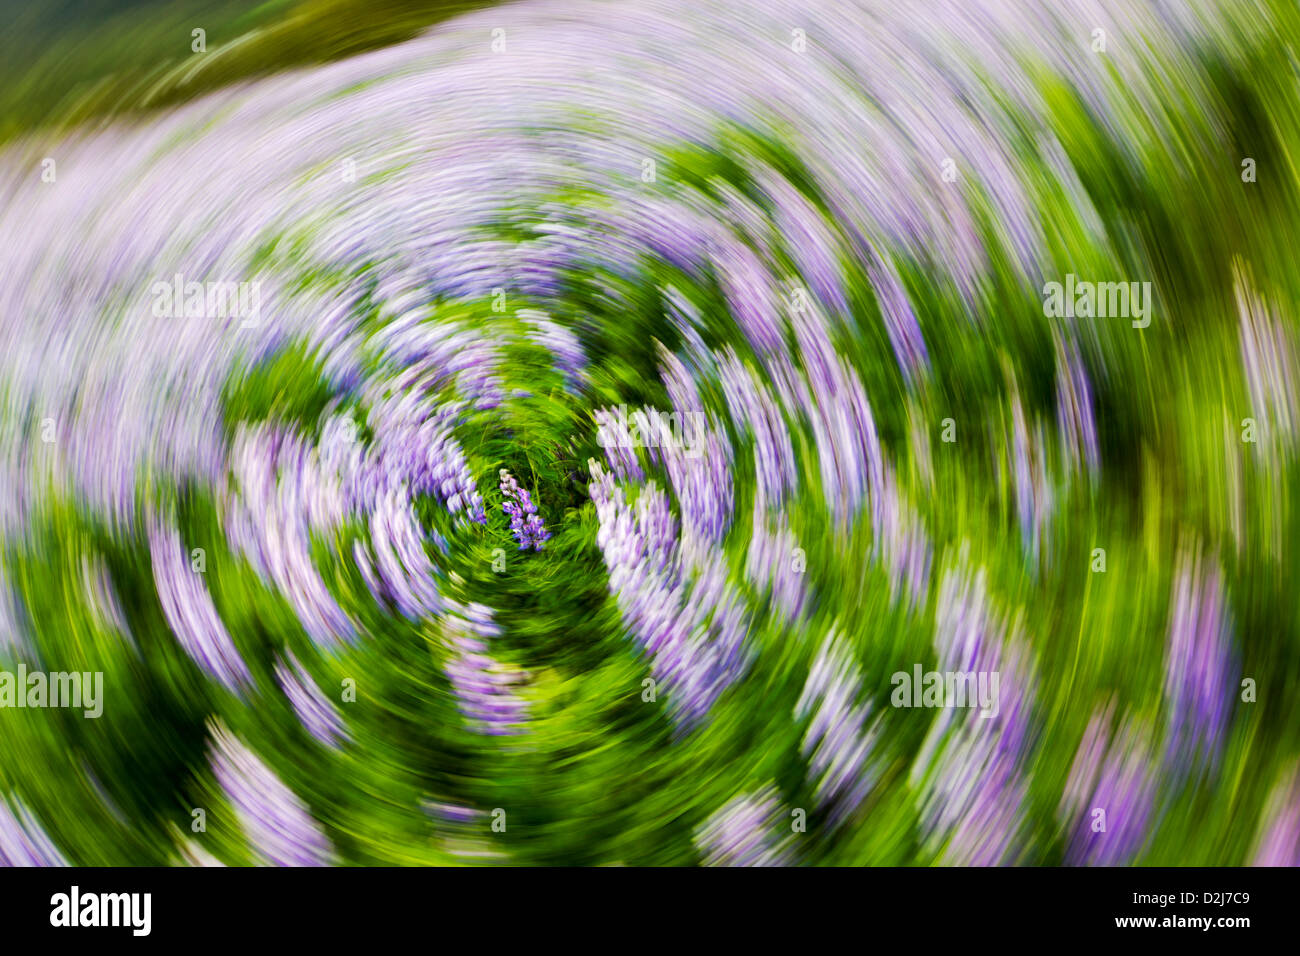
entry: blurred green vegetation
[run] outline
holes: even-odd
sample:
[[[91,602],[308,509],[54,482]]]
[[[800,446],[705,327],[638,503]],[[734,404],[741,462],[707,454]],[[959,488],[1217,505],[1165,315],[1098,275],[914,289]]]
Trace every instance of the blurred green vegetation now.
[[[211,0],[58,0],[2,12],[7,22],[0,34],[0,143],[35,129],[60,129],[172,105],[241,80],[294,67],[330,61],[405,40],[440,20],[488,4],[483,0],[271,0],[258,4]],[[205,30],[206,53],[193,52],[192,30]]]

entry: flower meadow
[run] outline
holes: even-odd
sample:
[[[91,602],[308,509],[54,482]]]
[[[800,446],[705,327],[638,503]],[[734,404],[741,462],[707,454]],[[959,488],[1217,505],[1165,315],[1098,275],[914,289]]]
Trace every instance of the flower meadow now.
[[[469,11],[363,53],[257,75],[143,112],[20,131],[0,147],[0,676],[0,851],[12,865],[1300,865],[1300,468],[1300,155],[1300,11],[1284,0],[816,0],[526,0]]]

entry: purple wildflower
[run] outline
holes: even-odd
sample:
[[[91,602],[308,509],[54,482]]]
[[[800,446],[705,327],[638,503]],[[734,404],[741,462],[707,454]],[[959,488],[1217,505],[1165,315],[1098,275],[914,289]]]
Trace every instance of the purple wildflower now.
[[[1054,504],[1054,494],[1047,471],[1047,449],[1043,427],[1037,422],[1031,432],[1025,410],[1020,400],[1018,387],[1013,379],[1011,386],[1012,393],[1009,399],[1011,424],[1010,466],[1014,484],[1018,518],[1026,551],[1031,558],[1037,559],[1044,543],[1045,532]]]
[[[1239,334],[1242,357],[1252,409],[1272,427],[1264,429],[1267,436],[1274,434],[1289,443],[1295,441],[1297,430],[1295,411],[1297,404],[1297,365],[1300,361],[1295,344],[1286,324],[1279,320],[1269,302],[1256,291],[1245,267],[1239,262],[1233,262],[1235,292],[1240,318]]]
[[[770,592],[772,610],[785,624],[792,624],[804,611],[810,602],[809,589],[805,582],[805,574],[795,567],[799,549],[797,541],[787,527],[773,528],[757,506],[753,518],[753,533],[747,555],[745,568],[746,578],[759,593]]]
[[[503,468],[500,472],[500,488],[506,499],[503,505],[503,511],[511,518],[511,530],[522,551],[532,548],[538,551],[543,550],[543,542],[550,538],[550,533],[545,528],[528,491],[520,486],[515,478]]]
[[[814,790],[820,805],[831,807],[829,821],[832,826],[841,822],[859,806],[875,785],[878,773],[870,761],[879,730],[879,720],[872,721],[870,700],[858,702],[863,683],[862,673],[853,660],[844,639],[833,631],[827,637],[810,672],[794,712],[798,720],[814,714],[803,739],[802,750],[815,779]]]
[[[186,653],[212,677],[234,693],[239,694],[253,681],[248,669],[218,613],[201,574],[192,569],[177,532],[155,517],[148,529],[155,584],[164,615],[173,633]]]
[[[1059,813],[1069,829],[1065,860],[1068,865],[1129,865],[1142,848],[1150,832],[1156,782],[1151,770],[1155,765],[1148,735],[1144,729],[1128,721],[1107,744],[1112,716],[1108,710],[1094,716],[1085,733],[1069,775]]]
[[[596,541],[603,551],[610,588],[630,633],[652,658],[652,672],[666,694],[668,708],[681,729],[701,721],[722,692],[744,674],[749,664],[744,642],[749,625],[748,610],[721,563],[710,559],[707,550],[695,556],[679,540],[668,497],[653,481],[644,485],[631,503],[625,490],[592,459],[590,490],[600,523]]]
[[[1067,462],[1071,468],[1085,467],[1088,473],[1095,476],[1100,469],[1100,453],[1091,386],[1077,347],[1073,342],[1067,342],[1058,336],[1056,341],[1057,363],[1057,416],[1062,448]]]
[[[1205,761],[1216,764],[1229,719],[1229,710],[1232,704],[1235,666],[1231,638],[1231,617],[1218,564],[1198,553],[1184,551],[1180,559],[1174,586],[1167,650],[1165,689],[1168,725],[1166,759],[1181,771]]]
[[[446,823],[455,824],[462,824],[471,823],[483,816],[483,812],[474,808],[433,800],[427,800],[423,805],[424,810],[436,819]]]
[[[734,351],[728,347],[719,363],[720,379],[728,407],[735,410],[736,425],[742,432],[747,431],[753,436],[754,467],[757,478],[756,503],[765,507],[779,508],[797,483],[793,444],[779,403],[752,368],[741,364]]]
[[[887,262],[868,266],[868,272],[897,361],[909,381],[914,381],[924,374],[928,365],[928,356],[923,336],[917,319],[901,281]]]
[[[599,408],[592,413],[597,426],[597,440],[603,449],[610,468],[617,480],[642,482],[645,476],[634,444],[623,430],[626,423],[620,419],[620,410],[614,410]]]
[[[12,588],[7,579],[3,559],[0,559],[0,652],[15,655],[25,652],[29,657],[34,655],[24,622],[25,615],[17,592]]]
[[[294,432],[264,424],[253,427],[240,426],[231,450],[231,482],[238,492],[226,495],[226,534],[233,548],[244,555],[263,578],[271,582],[286,597],[307,633],[322,647],[331,648],[357,635],[356,625],[337,603],[318,571],[311,552],[313,531],[333,528],[344,518],[345,506],[340,468],[347,466],[348,457],[335,453],[336,441],[324,450],[332,468],[321,461],[321,449],[312,446]]]
[[[1287,770],[1271,792],[1263,812],[1258,836],[1251,861],[1253,866],[1286,867],[1300,867],[1300,766],[1294,765]]]
[[[37,820],[20,798],[11,795],[7,800],[0,797],[0,865],[20,867],[39,867],[69,866],[70,864],[45,833]]]
[[[738,796],[720,808],[696,831],[695,842],[705,865],[755,867],[789,865],[792,861],[790,853],[791,835],[778,836],[780,828],[790,820],[782,812],[775,786],[769,785],[757,792]]]
[[[277,662],[275,669],[277,679],[300,721],[316,739],[330,746],[337,746],[339,742],[349,736],[338,708],[320,689],[312,677],[291,653],[287,655],[287,663],[283,661]]]
[[[421,530],[405,487],[393,488],[376,500],[370,522],[371,541],[375,556],[375,567],[384,593],[390,595],[404,615],[412,619],[435,615],[443,609],[444,603],[437,586],[436,570],[425,549]]]
[[[555,367],[565,376],[567,389],[577,394],[585,380],[586,356],[578,337],[569,329],[554,322],[545,312],[529,309],[520,309],[517,316],[525,326],[530,339],[552,354]]]
[[[333,851],[328,841],[315,822],[308,807],[258,756],[218,721],[209,726],[213,742],[212,767],[215,776],[231,804],[256,858],[264,865],[281,866],[325,866],[333,863]]]
[[[485,836],[489,829],[484,822],[487,812],[475,808],[430,799],[422,802],[422,808],[430,817],[434,824],[436,844],[444,851],[454,857],[468,861],[506,860],[506,855]]]
[[[886,464],[882,489],[881,521],[874,529],[874,554],[889,574],[891,595],[896,599],[901,595],[906,595],[912,607],[918,606],[928,586],[931,560],[931,546],[920,516],[901,493],[891,468]]]
[[[445,632],[453,654],[446,665],[447,674],[456,694],[459,709],[476,731],[495,736],[516,734],[527,716],[528,704],[514,690],[527,679],[528,675],[493,658],[488,652],[488,640],[501,632],[493,621],[491,609],[481,604],[470,603],[464,605],[454,604],[444,620]]]
[[[985,570],[972,571],[963,545],[955,568],[948,571],[940,584],[935,623],[935,645],[940,669],[952,673],[997,675],[991,715],[982,708],[940,710],[912,768],[912,781],[921,787],[921,822],[927,848],[945,865],[990,866],[1013,863],[1028,800],[1026,770],[1034,667],[1017,619],[1009,620],[997,611],[987,587]]]

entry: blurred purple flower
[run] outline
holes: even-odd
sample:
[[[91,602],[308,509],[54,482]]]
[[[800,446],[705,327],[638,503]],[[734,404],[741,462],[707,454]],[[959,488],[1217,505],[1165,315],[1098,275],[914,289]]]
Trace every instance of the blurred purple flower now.
[[[350,737],[337,706],[322,693],[314,679],[299,662],[293,654],[289,653],[286,661],[277,661],[275,668],[277,680],[302,724],[320,742],[334,747]]]
[[[148,531],[155,584],[164,615],[171,630],[186,653],[212,677],[234,693],[239,694],[252,683],[251,675],[220,617],[204,582],[204,576],[193,569],[177,532],[165,526],[160,518],[153,518]]]
[[[1077,347],[1073,342],[1067,342],[1058,335],[1056,342],[1057,360],[1057,417],[1062,449],[1068,463],[1073,468],[1085,468],[1088,474],[1095,476],[1100,468],[1100,454],[1091,385]]]
[[[757,792],[736,797],[717,810],[696,830],[695,843],[705,865],[751,867],[784,866],[792,864],[790,818],[782,814],[777,792],[774,786],[769,785]],[[783,826],[787,831],[783,836],[779,833]]]
[[[1250,865],[1264,867],[1300,867],[1300,766],[1293,764],[1283,775],[1270,793],[1260,821],[1259,832]]]
[[[1232,644],[1232,621],[1220,569],[1215,560],[1185,548],[1179,559],[1172,593],[1165,676],[1167,762],[1180,772],[1191,770],[1204,761],[1216,766],[1234,699],[1236,665]]]
[[[832,631],[823,642],[795,708],[795,718],[802,720],[813,714],[803,738],[802,753],[808,761],[815,794],[821,807],[831,807],[828,820],[831,827],[841,823],[860,805],[875,785],[878,773],[869,763],[880,729],[878,720],[872,723],[870,699],[861,701],[863,678],[843,637]]]
[[[767,518],[760,518],[761,510],[756,506],[754,511],[753,532],[746,558],[745,570],[748,581],[760,593],[769,592],[773,609],[783,622],[790,625],[810,606],[810,593],[805,581],[806,574],[794,566],[799,550],[797,542],[788,528],[771,529]]]
[[[65,867],[71,865],[45,833],[39,823],[21,799],[11,794],[8,799],[0,798],[0,864],[15,867]]]
[[[446,665],[447,674],[457,698],[458,707],[474,730],[494,736],[517,734],[527,715],[528,703],[514,692],[529,676],[496,660],[489,653],[488,640],[501,632],[493,621],[491,609],[481,604],[471,603],[466,605],[453,604],[444,620],[444,631],[450,644],[451,656]]]
[[[1059,813],[1067,828],[1065,862],[1069,865],[1118,866],[1132,864],[1151,833],[1157,781],[1156,766],[1149,736],[1145,730],[1129,720],[1109,739],[1113,713],[1108,709],[1093,716],[1084,734],[1068,777]]]
[[[749,613],[736,587],[728,580],[726,568],[704,551],[696,557],[689,554],[678,539],[677,524],[667,495],[652,481],[641,487],[634,503],[629,503],[627,490],[592,459],[589,489],[601,525],[596,537],[608,571],[608,584],[631,636],[651,655],[654,678],[662,683],[669,710],[681,729],[689,728],[702,719],[720,695],[746,671],[749,662],[744,643],[749,624]]]
[[[939,586],[934,643],[940,671],[981,674],[997,675],[995,716],[986,716],[983,708],[940,708],[912,766],[911,779],[920,789],[920,814],[925,846],[945,865],[992,866],[1015,862],[1028,801],[1027,765],[1030,758],[1034,673],[1033,659],[1023,637],[1019,617],[1009,620],[995,608],[985,570],[971,568],[966,545],[961,548],[955,566],[946,572]]]
[[[264,865],[281,866],[327,866],[334,862],[333,849],[313,818],[310,810],[296,794],[279,779],[271,769],[221,723],[217,720],[209,726],[212,743],[211,766],[217,781],[230,801],[255,857]]]

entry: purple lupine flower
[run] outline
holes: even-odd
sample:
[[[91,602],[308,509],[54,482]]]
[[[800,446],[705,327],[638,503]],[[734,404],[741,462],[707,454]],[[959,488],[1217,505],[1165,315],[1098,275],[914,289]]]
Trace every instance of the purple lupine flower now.
[[[262,577],[275,585],[288,601],[309,636],[327,650],[356,637],[357,627],[332,596],[312,558],[312,530],[332,528],[342,521],[345,507],[339,472],[323,466],[319,449],[313,448],[297,434],[264,424],[251,428],[241,426],[231,450],[231,482],[227,484],[226,531],[231,547],[243,554]]]
[[[819,806],[830,806],[829,825],[835,826],[844,821],[865,799],[877,782],[878,770],[869,763],[880,729],[879,720],[872,721],[870,700],[858,701],[862,693],[863,677],[842,637],[833,630],[823,642],[795,708],[795,718],[802,720],[811,713],[813,717],[803,738],[802,753],[808,761]]]
[[[427,305],[394,317],[376,335],[376,342],[385,357],[401,370],[394,378],[405,380],[404,385],[420,383],[414,394],[435,392],[445,385],[454,383],[461,397],[474,403],[475,407],[487,409],[499,406],[504,393],[499,373],[501,358],[499,346],[480,331],[453,321],[432,321]],[[404,387],[393,395],[409,394]]]
[[[262,760],[219,721],[213,721],[209,727],[212,743],[211,766],[216,779],[230,802],[255,858],[263,865],[280,866],[328,866],[334,862],[333,849],[313,818],[309,808]]]
[[[551,353],[555,366],[565,377],[567,388],[576,394],[585,379],[586,355],[579,339],[571,330],[558,324],[543,312],[531,309],[520,309],[517,314],[528,330],[530,338],[537,344]]]
[[[354,497],[362,507],[387,491],[395,483],[405,483],[411,495],[430,494],[445,504],[449,512],[481,524],[487,522],[482,499],[461,446],[452,432],[466,410],[465,401],[459,400],[434,406],[433,400],[423,394],[417,370],[409,369],[401,374],[374,382],[369,396],[372,403],[369,422],[376,436],[374,445],[360,472]]]
[[[1300,426],[1295,418],[1298,405],[1297,369],[1300,359],[1289,324],[1281,320],[1268,302],[1254,288],[1244,266],[1234,261],[1234,290],[1240,317],[1239,334],[1243,366],[1252,408],[1256,417],[1267,423],[1264,434],[1277,436],[1289,444],[1297,439]]]
[[[592,413],[597,427],[597,442],[604,450],[609,467],[618,480],[643,481],[645,476],[633,442],[625,431],[626,422],[622,419],[622,409],[614,410],[599,408]]]
[[[886,466],[882,491],[881,522],[873,529],[875,556],[889,574],[891,595],[896,599],[905,592],[912,607],[918,606],[928,586],[931,557],[931,546],[919,515],[902,496],[891,469]]]
[[[753,867],[787,866],[792,864],[790,817],[782,812],[776,787],[769,784],[760,790],[734,798],[718,809],[696,831],[694,841],[705,865]]]
[[[1300,867],[1300,766],[1292,764],[1283,774],[1270,793],[1260,820],[1259,830],[1250,865],[1264,867]]]
[[[749,659],[743,643],[749,624],[748,609],[718,561],[692,559],[681,546],[668,497],[653,481],[643,486],[634,502],[629,504],[625,490],[592,459],[589,489],[601,525],[596,537],[608,570],[608,584],[631,636],[651,655],[653,675],[667,698],[667,707],[681,731],[701,721],[720,695],[746,672]]]
[[[1027,766],[1034,667],[1017,620],[1009,621],[995,609],[983,569],[973,573],[963,545],[956,566],[948,571],[940,584],[935,623],[935,646],[940,670],[987,677],[989,687],[997,674],[995,712],[987,715],[983,707],[966,709],[947,707],[939,711],[913,765],[911,779],[920,790],[920,814],[925,847],[946,865],[989,866],[1013,863],[1028,801]]]
[[[435,821],[435,839],[438,846],[451,855],[463,859],[480,861],[506,859],[505,854],[486,837],[488,827],[481,821],[488,815],[484,811],[469,807],[430,799],[422,802],[422,809]]]
[[[720,546],[732,522],[734,505],[733,450],[720,422],[705,413],[696,383],[680,358],[670,353],[661,345],[659,349],[662,379],[676,413],[692,425],[685,441],[661,441],[651,448],[651,458],[665,467],[682,513],[681,547],[686,558],[693,563],[707,563],[711,552]],[[654,435],[663,429],[650,427],[649,416],[638,412],[638,425],[644,433]]]
[[[959,714],[951,727],[942,719],[936,722],[923,750],[929,751],[939,741],[932,767],[934,778],[924,786],[921,804],[922,827],[927,836],[926,844],[944,865],[971,866],[994,866],[1015,863],[1028,806],[1028,736],[1031,675],[1028,652],[1018,638],[1011,638],[1005,648],[984,659],[975,669],[999,673],[999,715],[988,720],[978,708]],[[925,765],[922,757],[914,766],[918,769]]]
[[[1236,665],[1232,641],[1232,619],[1219,566],[1211,557],[1185,549],[1179,557],[1172,594],[1165,673],[1166,729],[1166,761],[1179,772],[1189,771],[1206,760],[1212,768],[1217,764],[1234,698]]]
[[[733,418],[752,435],[754,443],[754,465],[757,478],[756,503],[766,507],[779,508],[788,494],[797,484],[793,444],[778,402],[751,368],[743,366],[732,349],[728,346],[719,365],[719,375],[728,406],[734,410]]]
[[[88,556],[83,555],[82,560],[83,583],[88,605],[102,625],[112,628],[129,640],[131,639],[130,630],[107,567],[101,558],[92,559]],[[4,626],[0,618],[0,629]]]
[[[840,526],[844,528],[864,504],[868,505],[874,525],[882,521],[884,470],[884,458],[869,401],[857,370],[833,347],[825,321],[812,303],[793,317],[802,370],[781,356],[772,360],[772,371],[788,408],[798,408],[812,428],[826,503]]]
[[[671,709],[690,725],[702,720],[713,702],[745,673],[750,659],[743,643],[751,623],[748,608],[738,590],[727,578],[725,570],[718,562],[696,565],[689,581],[678,591],[681,613],[687,628],[684,640],[661,647],[655,662],[655,672],[663,678]],[[681,632],[670,632],[680,637]]]
[[[872,288],[876,295],[888,335],[898,363],[909,381],[914,381],[925,373],[929,361],[923,336],[917,319],[901,282],[888,263],[868,267]]]
[[[684,557],[695,564],[708,563],[721,545],[732,522],[734,511],[734,481],[732,471],[732,450],[722,429],[714,422],[701,437],[702,451],[692,452],[675,443],[659,449],[655,457],[665,465],[682,515],[680,546]]]
[[[511,518],[511,530],[522,551],[531,548],[538,551],[543,550],[543,542],[549,539],[551,535],[545,528],[528,491],[520,486],[515,478],[506,469],[500,469],[500,489],[506,499],[503,505],[503,511]]]
[[[71,865],[44,831],[38,821],[19,797],[11,794],[7,799],[0,796],[0,864],[16,867],[65,867]]]
[[[1054,501],[1053,489],[1048,479],[1046,445],[1042,426],[1037,424],[1031,433],[1015,384],[1009,399],[1012,428],[1010,456],[1019,522],[1026,551],[1035,561],[1041,552],[1044,532]]]
[[[432,800],[423,802],[423,809],[438,820],[453,824],[464,824],[471,823],[483,816],[483,812],[474,808]]]
[[[1059,814],[1067,829],[1068,840],[1064,861],[1069,865],[1117,866],[1131,864],[1151,834],[1156,787],[1155,764],[1148,733],[1140,726],[1129,719],[1108,742],[1112,720],[1111,708],[1093,716],[1082,740],[1066,784]]]
[[[343,740],[350,738],[338,708],[320,689],[315,681],[293,654],[289,653],[286,661],[276,661],[275,672],[279,683],[300,721],[313,737],[327,745],[336,746]]]
[[[252,684],[252,677],[219,615],[205,584],[203,575],[194,570],[177,531],[164,525],[159,517],[151,521],[148,533],[157,593],[167,623],[183,649],[205,671],[233,693],[240,694]]]
[[[849,307],[837,258],[837,237],[833,227],[802,193],[774,169],[764,167],[756,174],[760,187],[773,206],[773,223],[776,235],[782,237],[797,265],[799,274],[807,280],[811,292],[820,302],[840,315],[848,315]]]
[[[405,487],[393,487],[375,501],[370,520],[371,542],[375,556],[375,569],[386,593],[392,597],[399,610],[410,619],[436,615],[444,609],[444,600],[438,589],[436,570],[425,549],[424,542],[414,510]]]
[[[1057,417],[1062,449],[1071,468],[1083,467],[1094,477],[1100,469],[1100,454],[1091,387],[1077,347],[1072,341],[1067,343],[1058,335],[1056,340],[1057,362]]]
[[[16,655],[22,653],[34,657],[34,652],[24,624],[24,611],[17,594],[7,580],[3,556],[0,556],[0,652]]]
[[[366,543],[359,539],[354,542],[353,551],[353,559],[371,595],[377,602],[397,601],[384,583],[375,569],[370,550]]]
[[[479,603],[460,604],[454,603],[443,620],[445,634],[450,645],[451,655],[446,665],[446,671],[456,695],[459,708],[475,731],[496,736],[517,734],[527,717],[528,703],[514,691],[528,679],[528,675],[493,658],[489,652],[488,641],[501,632],[493,620],[491,609]]]
[[[806,575],[795,567],[798,545],[788,528],[772,529],[767,518],[760,518],[760,510],[757,504],[754,511],[753,532],[746,558],[746,577],[759,593],[770,590],[772,605],[778,616],[788,624],[794,622],[810,603],[809,589],[805,581]]]
[[[783,347],[783,337],[778,308],[779,294],[775,289],[771,274],[764,269],[758,254],[742,243],[731,243],[724,246],[719,244],[712,252],[712,260],[724,295],[739,326],[755,349],[766,354],[777,354]]]

